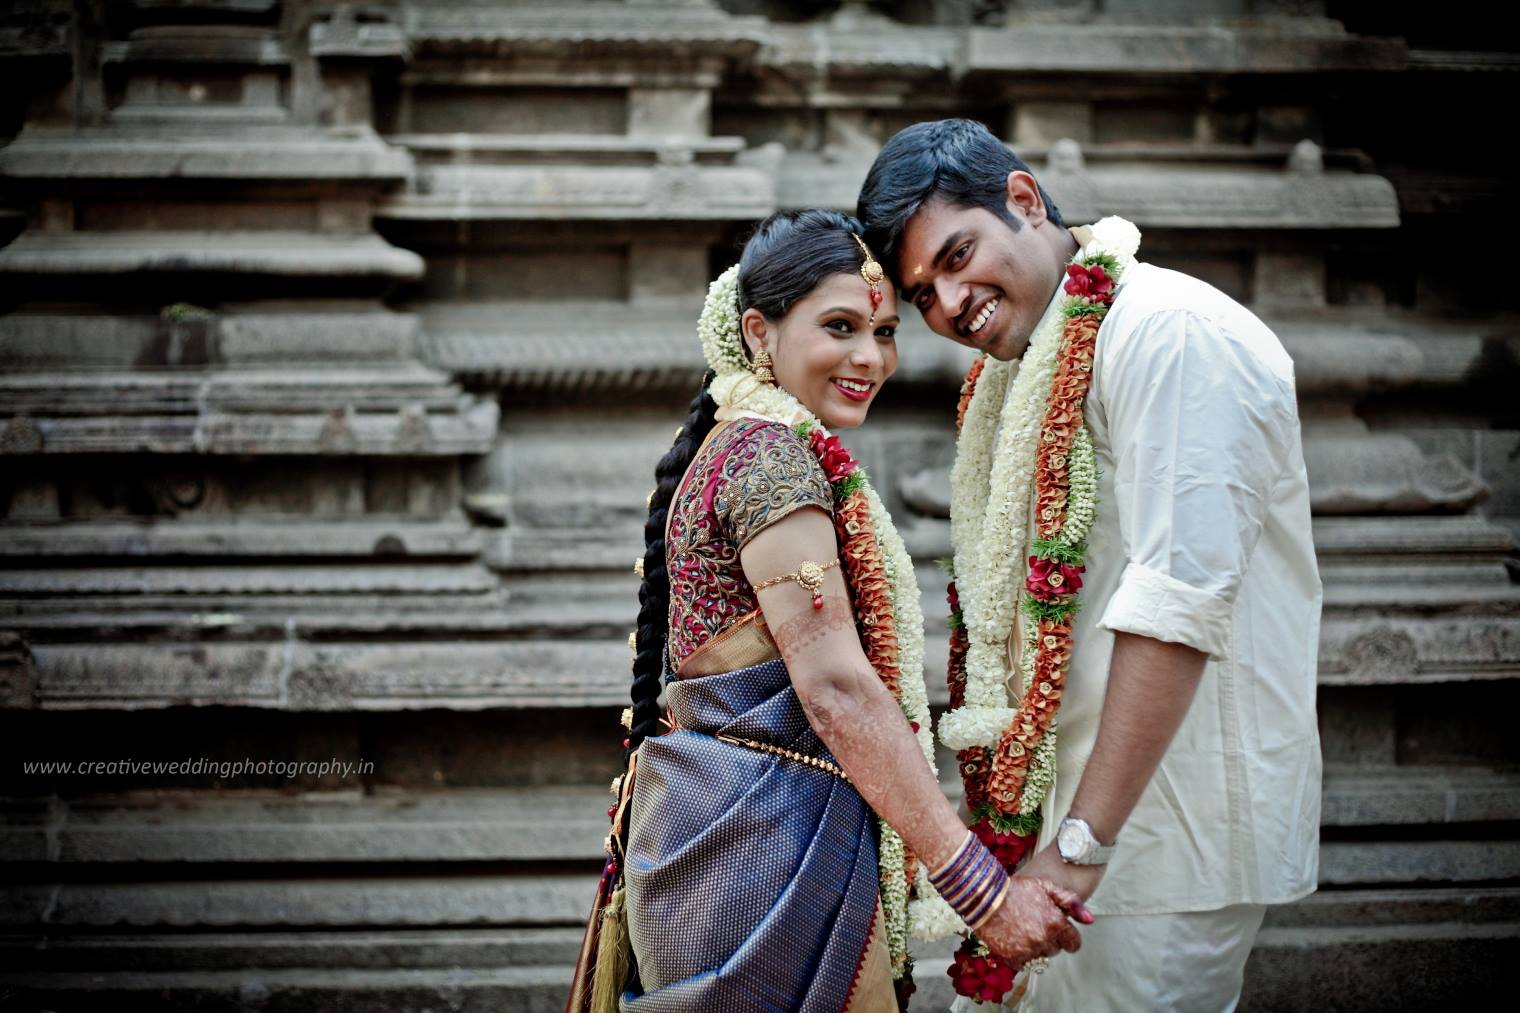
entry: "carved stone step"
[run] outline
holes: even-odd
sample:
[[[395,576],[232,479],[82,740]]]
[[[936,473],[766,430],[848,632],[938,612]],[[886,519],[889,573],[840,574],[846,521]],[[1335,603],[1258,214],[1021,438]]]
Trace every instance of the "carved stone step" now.
[[[1390,181],[1378,175],[1337,171],[1297,172],[1243,168],[1153,166],[1134,167],[1101,164],[1088,167],[1038,169],[1036,173],[1068,222],[1087,222],[1112,213],[1133,221],[1142,228],[1193,229],[1328,229],[1395,228],[1399,224],[1397,195]],[[876,152],[868,150],[835,159],[804,152],[789,152],[782,165],[776,198],[782,208],[824,206],[852,212]]]
[[[329,968],[380,970],[471,967],[496,969],[553,965],[564,967],[564,983],[576,958],[583,931],[580,927],[524,928],[349,930],[336,929],[318,932],[227,932],[184,934],[113,933],[68,935],[49,932],[45,944],[37,937],[20,934],[0,937],[0,950],[10,965],[41,972],[120,971],[233,971],[246,969]]]
[[[28,127],[0,152],[0,174],[15,180],[81,181],[172,180],[177,186],[192,180],[252,181],[275,180],[341,180],[385,184],[404,183],[412,169],[407,151],[388,145],[370,130],[339,132],[304,128],[264,128],[250,126],[229,136],[195,138],[165,131],[86,128],[77,130]]]
[[[75,800],[9,800],[3,803],[0,848],[5,861],[117,864],[139,862],[203,864],[245,863],[596,861],[609,825],[605,810],[612,799],[606,787],[554,787],[507,789],[455,789],[425,792],[311,793],[295,796],[256,792],[220,798],[191,792],[144,793]]]
[[[288,367],[294,361],[322,366],[341,363],[357,365],[410,360],[416,354],[418,321],[416,315],[390,312],[359,312],[320,308],[280,313],[227,313],[193,309],[176,311],[171,305],[159,315],[126,315],[15,313],[0,316],[0,363],[8,372],[91,369],[198,368],[222,366],[257,367]]]
[[[245,1009],[251,1007],[300,1013],[393,1013],[397,1010],[447,1009],[456,1013],[558,1013],[563,1007],[574,964],[540,967],[462,967],[409,970],[266,970],[119,972],[83,976],[73,972],[0,975],[9,997],[26,1006],[62,1011],[83,1011],[107,1006],[198,1013],[211,1009]]]
[[[0,277],[15,285],[28,277],[61,277],[153,274],[190,275],[199,273],[242,274],[303,279],[383,278],[391,282],[414,281],[422,276],[424,265],[418,254],[391,245],[375,235],[329,235],[271,230],[255,232],[99,231],[59,232],[26,232],[0,251]]]
[[[220,521],[175,519],[154,522],[8,523],[0,543],[0,556],[173,558],[196,557],[391,557],[472,558],[482,550],[481,532],[463,519],[434,522],[364,517],[321,522],[303,522],[286,518],[235,517]]]
[[[1006,28],[972,28],[968,34],[967,62],[969,71],[1002,74],[1050,71],[1107,75],[1144,73],[1321,74],[1330,71],[1394,71],[1406,68],[1409,54],[1404,39],[1353,35],[1334,20],[1305,17],[1229,23],[1147,24],[1142,18],[1128,23],[1061,24],[1010,14]],[[1063,59],[1068,54],[1078,54],[1071,61]]]
[[[1510,985],[1513,956],[1520,941],[1520,922],[1477,925],[1458,922],[1373,927],[1317,928],[1263,928],[1245,968],[1245,986],[1238,1010],[1333,1009],[1350,1013],[1428,1010],[1434,994],[1444,1008],[1485,1008]]]
[[[1498,882],[1520,879],[1520,840],[1354,841],[1332,841],[1322,842],[1320,853],[1320,884],[1327,886],[1373,886],[1424,883],[1459,883]]]
[[[583,924],[596,888],[596,874],[501,875],[488,871],[472,870],[451,876],[424,876],[175,880],[156,882],[89,882],[31,883],[8,887],[0,898],[0,925],[11,932],[92,927],[137,929],[160,926],[217,928],[264,927],[282,929],[311,927],[564,926]]]
[[[729,221],[762,218],[775,208],[775,182],[767,172],[744,166],[706,166],[696,163],[691,152],[664,157],[653,167],[618,166],[596,167],[573,162],[558,166],[424,165],[419,168],[411,191],[380,203],[375,214],[380,219],[463,221],[524,220],[620,220]]]
[[[14,689],[5,706],[59,709],[128,709],[180,706],[229,706],[328,711],[360,710],[611,707],[626,705],[629,653],[626,644],[603,641],[514,640],[309,643],[296,638],[297,614],[291,614],[292,637],[285,642],[157,644],[30,644],[35,666],[32,684]],[[450,630],[448,615],[427,616],[422,623],[436,633]],[[435,607],[462,606],[436,598]]]
[[[438,373],[413,364],[387,368],[357,369],[163,371],[139,373],[18,373],[0,380],[0,437],[0,453],[131,453],[294,454],[434,457],[484,453],[495,438],[499,411],[495,402],[467,397]]]
[[[9,861],[110,864],[140,862],[188,864],[455,861],[597,861],[607,826],[605,809],[611,797],[603,786],[557,786],[504,789],[308,793],[296,796],[254,792],[218,797],[190,792],[136,793],[72,800],[11,799],[4,802],[0,852]],[[1499,823],[1520,819],[1520,774],[1476,769],[1408,768],[1332,768],[1325,775],[1322,825],[1331,828]],[[1384,855],[1358,852],[1362,844],[1332,841],[1326,843],[1327,867],[1342,871]],[[1451,862],[1462,864],[1469,841],[1442,842]],[[1385,848],[1425,851],[1424,843],[1389,842]],[[946,793],[959,800],[959,784],[950,784]]]

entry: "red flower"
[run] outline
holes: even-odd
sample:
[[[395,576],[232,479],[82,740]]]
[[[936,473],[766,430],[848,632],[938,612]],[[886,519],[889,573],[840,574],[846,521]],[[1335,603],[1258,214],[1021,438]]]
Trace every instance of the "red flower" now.
[[[1031,556],[1029,560],[1030,572],[1026,582],[1027,589],[1037,600],[1052,601],[1065,595],[1078,593],[1082,586],[1081,574],[1086,567],[1062,563]]]
[[[957,614],[961,609],[956,582],[952,581],[947,584],[947,597],[949,604],[950,611]]]
[[[953,986],[957,994],[984,1001],[997,1001],[1013,989],[1014,971],[1001,963],[996,957],[976,954],[969,937],[957,951],[947,972],[952,980]]]
[[[835,436],[824,437],[820,429],[812,429],[810,436],[811,448],[821,464],[830,483],[838,483],[847,477],[857,469],[858,464]]]
[[[1011,833],[1000,833],[992,825],[990,819],[983,819],[971,828],[978,838],[1005,868],[1011,871],[1032,848],[1034,841],[1033,835],[1022,835]]]
[[[1097,302],[1111,303],[1115,290],[1115,283],[1106,273],[1102,265],[1094,265],[1090,268],[1074,263],[1067,268],[1068,279],[1063,289],[1070,295],[1081,296]]]

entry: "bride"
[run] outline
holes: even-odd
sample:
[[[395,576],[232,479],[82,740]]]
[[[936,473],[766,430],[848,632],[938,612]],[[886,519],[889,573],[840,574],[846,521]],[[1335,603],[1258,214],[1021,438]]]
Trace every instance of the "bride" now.
[[[870,482],[832,432],[859,426],[896,365],[896,299],[853,219],[828,210],[779,213],[760,223],[737,265],[714,282],[699,327],[710,371],[673,445],[660,462],[649,507],[627,740],[629,771],[617,781],[609,854],[568,1009],[644,1011],[898,1010],[912,989],[906,935],[972,929],[995,954],[1014,965],[1081,945],[1070,919],[1091,920],[1076,896],[1043,880],[1010,877],[944,799],[936,778],[923,676],[922,623],[913,564]]]

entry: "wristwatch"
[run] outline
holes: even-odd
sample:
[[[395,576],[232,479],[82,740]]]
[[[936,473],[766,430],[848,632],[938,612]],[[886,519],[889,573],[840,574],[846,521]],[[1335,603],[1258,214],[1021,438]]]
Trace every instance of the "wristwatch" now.
[[[1084,819],[1068,816],[1059,825],[1056,840],[1058,851],[1064,863],[1078,865],[1099,865],[1108,863],[1117,843],[1105,846],[1099,843],[1089,824]]]

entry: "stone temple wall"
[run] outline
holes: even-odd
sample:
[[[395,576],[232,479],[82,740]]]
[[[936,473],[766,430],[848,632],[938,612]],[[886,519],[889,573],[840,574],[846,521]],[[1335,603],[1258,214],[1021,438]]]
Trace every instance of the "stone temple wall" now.
[[[617,769],[645,491],[700,375],[693,323],[708,278],[732,261],[746,226],[777,207],[849,207],[883,139],[908,122],[957,114],[982,119],[1030,161],[1071,222],[1122,213],[1145,230],[1147,260],[1198,274],[1259,311],[1296,359],[1325,595],[1319,702],[1327,765],[1320,893],[1271,915],[1250,963],[1244,1009],[1423,1009],[1485,999],[1507,976],[1520,925],[1520,632],[1515,540],[1520,533],[1520,339],[1507,245],[1517,220],[1502,138],[1520,59],[1503,33],[1335,0],[922,0],[918,3],[656,0],[527,2],[252,0],[22,0],[0,9],[0,930],[0,1006],[19,1009],[558,1010],[599,862],[608,780]],[[902,329],[902,370],[854,445],[872,468],[920,563],[933,645],[944,641],[935,558],[947,553],[946,486],[954,395],[967,355],[912,321]],[[947,949],[921,953],[919,1009],[943,1008]],[[353,763],[340,771],[207,769],[200,760]],[[25,763],[132,761],[91,774]],[[942,646],[927,661],[942,704]]]

